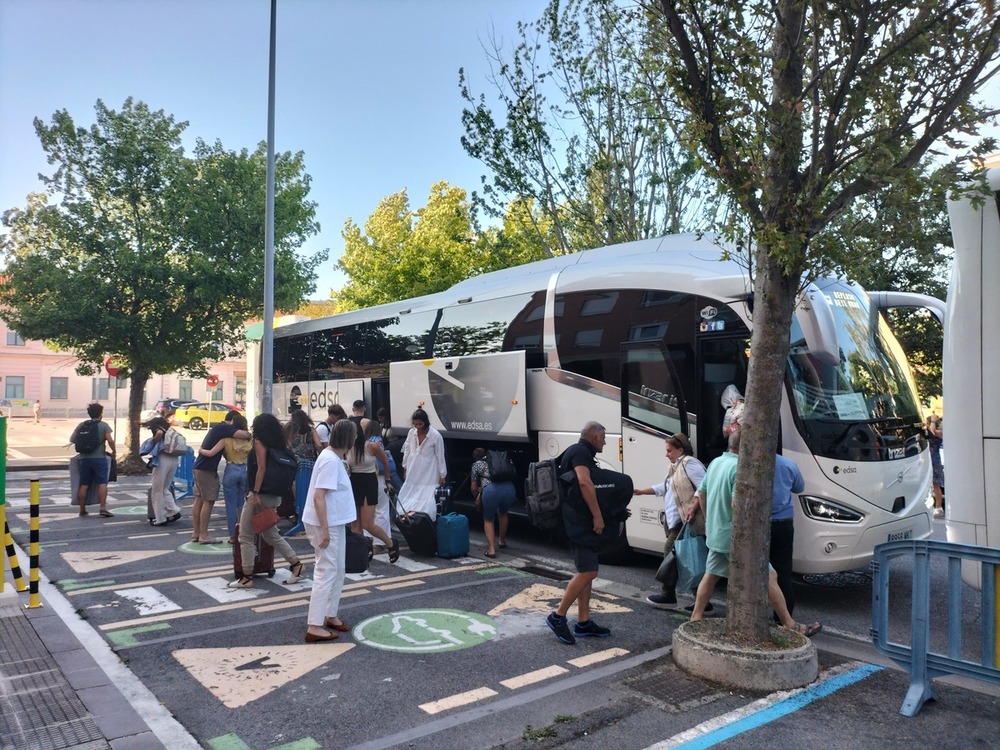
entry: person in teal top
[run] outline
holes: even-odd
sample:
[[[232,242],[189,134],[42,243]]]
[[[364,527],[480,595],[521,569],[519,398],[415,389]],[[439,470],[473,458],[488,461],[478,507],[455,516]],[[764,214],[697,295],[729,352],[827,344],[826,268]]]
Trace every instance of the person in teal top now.
[[[691,617],[692,622],[702,619],[718,581],[728,577],[732,522],[732,506],[742,429],[738,428],[729,435],[728,452],[712,461],[697,494],[698,499],[706,517],[706,542],[709,549],[705,573],[699,585]],[[796,622],[788,611],[784,596],[777,582],[776,571],[768,564],[768,601],[782,625],[809,638],[821,631],[822,625],[817,622],[810,625]]]

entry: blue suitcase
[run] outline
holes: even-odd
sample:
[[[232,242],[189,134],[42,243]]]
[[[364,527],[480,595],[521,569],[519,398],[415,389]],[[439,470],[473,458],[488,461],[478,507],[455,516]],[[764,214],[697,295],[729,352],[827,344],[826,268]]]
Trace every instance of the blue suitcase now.
[[[437,555],[444,558],[454,558],[468,555],[470,545],[469,540],[469,522],[466,516],[454,513],[445,514],[437,517],[437,534],[438,544]]]

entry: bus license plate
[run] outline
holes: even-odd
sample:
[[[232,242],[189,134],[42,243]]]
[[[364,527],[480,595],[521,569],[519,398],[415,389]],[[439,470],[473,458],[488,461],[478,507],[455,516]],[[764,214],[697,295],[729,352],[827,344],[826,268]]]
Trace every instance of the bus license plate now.
[[[903,540],[907,540],[912,538],[912,530],[908,530],[904,531],[891,533],[888,536],[888,542],[893,542]]]

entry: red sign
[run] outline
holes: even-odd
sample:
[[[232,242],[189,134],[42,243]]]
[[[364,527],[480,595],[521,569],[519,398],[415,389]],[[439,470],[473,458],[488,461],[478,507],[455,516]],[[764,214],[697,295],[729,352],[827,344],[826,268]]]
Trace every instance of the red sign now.
[[[218,376],[214,375],[209,375],[206,380],[207,386],[210,388],[214,388],[218,385],[219,381]]]
[[[117,377],[117,376],[121,368],[120,364],[112,357],[110,356],[105,359],[105,367],[107,374],[111,377]]]

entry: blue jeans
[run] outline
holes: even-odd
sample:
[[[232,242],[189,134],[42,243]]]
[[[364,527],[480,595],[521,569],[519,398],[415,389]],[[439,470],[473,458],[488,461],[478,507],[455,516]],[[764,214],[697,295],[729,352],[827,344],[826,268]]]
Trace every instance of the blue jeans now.
[[[492,482],[483,488],[482,495],[483,519],[491,521],[498,515],[506,515],[516,500],[516,490],[512,482]]]
[[[224,471],[222,484],[225,504],[227,524],[230,538],[235,535],[235,527],[239,519],[245,500],[248,488],[247,479],[247,464],[237,464],[227,463]]]

